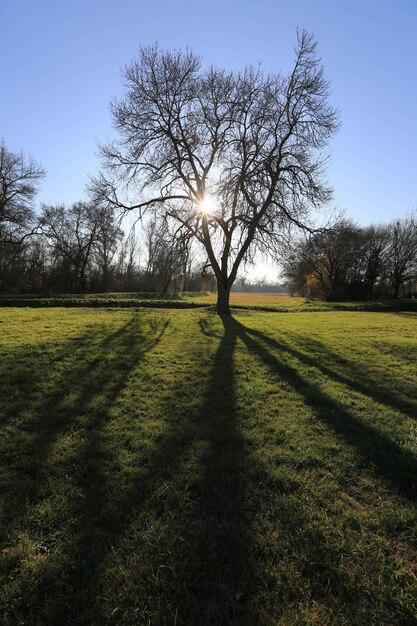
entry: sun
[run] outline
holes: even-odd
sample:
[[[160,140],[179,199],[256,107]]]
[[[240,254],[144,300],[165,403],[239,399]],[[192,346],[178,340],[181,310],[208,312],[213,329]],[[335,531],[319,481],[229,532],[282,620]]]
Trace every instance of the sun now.
[[[216,199],[212,196],[206,195],[199,203],[199,210],[203,213],[207,215],[213,214],[216,208]]]

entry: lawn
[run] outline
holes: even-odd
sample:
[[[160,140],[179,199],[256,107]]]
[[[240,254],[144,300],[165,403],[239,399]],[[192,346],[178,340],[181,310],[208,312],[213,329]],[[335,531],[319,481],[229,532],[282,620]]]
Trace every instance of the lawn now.
[[[255,625],[417,624],[417,314],[337,311],[281,314],[237,309],[231,319],[221,319],[209,310],[57,308],[1,308],[0,313],[0,501],[2,521],[0,532],[0,623],[5,626],[118,625]]]

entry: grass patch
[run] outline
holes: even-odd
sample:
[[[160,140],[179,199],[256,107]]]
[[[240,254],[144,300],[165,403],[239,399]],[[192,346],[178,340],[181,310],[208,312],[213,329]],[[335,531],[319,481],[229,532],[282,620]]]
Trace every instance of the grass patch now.
[[[2,524],[0,531],[0,600],[2,624],[48,625],[227,624],[414,624],[417,620],[417,478],[417,338],[415,313],[329,312],[275,316],[263,312],[241,311],[223,321],[208,310],[5,309],[0,310],[0,416],[0,489]]]

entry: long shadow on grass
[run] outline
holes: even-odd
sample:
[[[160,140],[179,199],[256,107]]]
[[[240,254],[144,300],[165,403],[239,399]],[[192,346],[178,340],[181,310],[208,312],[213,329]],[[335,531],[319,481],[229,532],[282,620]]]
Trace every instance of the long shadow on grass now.
[[[235,400],[234,353],[237,335],[226,321],[208,376],[203,377],[195,391],[197,398],[204,389],[197,406],[178,405],[170,397],[159,406],[166,428],[146,461],[138,454],[137,462],[142,470],[125,491],[113,494],[114,500],[110,503],[108,494],[102,493],[93,497],[95,506],[86,508],[76,551],[85,557],[77,559],[77,577],[84,581],[86,587],[77,589],[75,604],[71,607],[73,624],[78,612],[80,623],[93,620],[99,614],[101,623],[119,623],[118,605],[122,604],[123,623],[182,624],[212,625],[217,624],[253,625],[257,623],[247,604],[253,582],[253,565],[250,554],[250,532],[244,510],[245,482],[244,470],[245,460],[244,446],[238,423]],[[188,381],[179,379],[175,381],[174,396],[189,398],[196,380]],[[100,483],[100,476],[92,474],[92,485]],[[108,598],[108,604],[96,602],[98,596]],[[117,513],[109,525],[108,512]]]
[[[349,445],[358,450],[371,471],[375,470],[412,502],[415,498],[416,460],[386,435],[366,423],[320,388],[309,384],[296,367],[288,364],[285,354],[305,365],[316,365],[300,351],[272,339],[266,334],[246,328],[236,320],[225,318],[217,349],[209,373],[200,381],[204,393],[199,405],[194,411],[183,405],[173,416],[170,400],[165,406],[167,430],[153,450],[144,472],[125,493],[115,494],[113,508],[124,512],[109,524],[109,494],[102,493],[98,497],[86,489],[87,501],[91,495],[95,507],[86,507],[78,543],[77,589],[80,623],[100,614],[96,597],[107,597],[117,583],[118,573],[129,571],[109,607],[123,607],[113,618],[102,616],[106,623],[116,623],[121,614],[126,623],[138,623],[217,624],[262,624],[262,591],[267,575],[256,558],[246,499],[248,489],[267,480],[248,455],[241,432],[242,415],[237,409],[235,395],[236,381],[234,354],[238,338],[276,375],[295,388],[315,414]],[[284,491],[276,482],[270,489],[281,494],[280,507],[274,508],[274,520],[285,534],[291,535],[294,527],[302,528],[302,538],[289,543],[296,559],[303,563],[302,578],[312,597],[332,607],[335,615],[341,607],[352,603],[350,619],[355,620],[355,607],[364,599],[359,588],[352,588],[335,566],[342,558],[342,554],[332,553],[319,526],[309,527],[302,505],[298,503],[298,511],[291,510]],[[298,601],[299,592],[281,586],[275,597],[278,603],[284,598],[290,603]],[[325,374],[344,385],[357,375],[355,368],[342,381],[330,367]],[[189,398],[187,382],[179,377],[175,396]],[[362,378],[362,393],[370,392],[372,383]],[[119,568],[113,569],[112,554],[120,553]],[[92,474],[92,485],[97,485],[102,478],[99,468],[96,475]],[[279,609],[271,606],[268,615],[279,615]],[[107,570],[107,582],[104,588],[101,574]],[[86,594],[79,592],[83,585],[88,590]],[[326,354],[321,350],[321,358],[326,361]],[[378,597],[375,606],[384,602]]]
[[[351,623],[362,623],[364,602],[381,617],[382,623],[414,623],[414,616],[402,602],[392,597],[388,602],[382,593],[369,600],[360,580],[355,582],[344,573],[344,549],[336,539],[333,548],[329,546],[328,538],[321,527],[319,514],[316,519],[311,519],[311,511],[304,510],[302,500],[287,494],[286,484],[269,484],[268,471],[259,482],[260,473],[246,454],[243,484],[247,481],[251,483],[247,491],[258,491],[258,502],[262,510],[261,517],[270,513],[272,527],[280,530],[283,536],[285,560],[287,549],[298,568],[297,575],[301,586],[286,585],[272,576],[268,584],[268,572],[274,569],[265,553],[256,549],[248,537],[247,556],[252,555],[248,570],[254,575],[249,604],[253,609],[248,623],[263,623],[263,614],[269,619],[278,619],[281,613],[279,605],[307,607],[311,603],[318,602],[327,607],[330,616],[337,620],[342,615]],[[404,450],[386,435],[357,417],[342,404],[303,377],[298,368],[288,363],[287,357],[296,358],[300,365],[315,365],[311,361],[303,359],[304,355],[286,344],[276,341],[265,333],[248,328],[234,318],[223,320],[227,332],[234,342],[241,340],[248,350],[264,364],[280,381],[284,381],[300,395],[316,417],[322,421],[348,445],[356,449],[361,455],[367,468],[389,482],[395,490],[414,503],[416,494],[417,459]],[[275,560],[280,553],[280,547],[275,545]],[[251,525],[246,523],[248,533]],[[291,557],[286,562],[293,562]]]
[[[149,329],[138,329],[137,320],[132,319],[126,326],[102,339],[87,334],[68,346],[55,360],[63,362],[62,371],[30,419],[31,437],[20,446],[23,461],[18,463],[9,487],[17,490],[29,458],[36,457],[36,467],[29,491],[8,520],[11,530],[28,531],[39,544],[37,549],[45,562],[39,576],[17,578],[5,615],[10,624],[28,621],[33,625],[66,624],[257,624],[246,605],[251,591],[253,569],[250,554],[250,533],[244,510],[244,447],[238,424],[235,399],[234,353],[237,335],[227,321],[209,372],[195,391],[199,401],[193,408],[176,404],[170,397],[160,402],[165,428],[144,453],[142,442],[129,443],[129,415],[124,425],[110,413],[132,371],[146,354],[160,339],[165,327],[161,324]],[[47,463],[48,455],[55,444],[70,436],[74,425],[73,440],[60,463]],[[175,397],[188,397],[195,378],[188,382],[180,379],[173,381]],[[55,521],[36,519],[33,507],[44,503],[54,510]],[[133,458],[125,475],[121,470],[119,456],[130,449]],[[111,420],[117,431],[105,430]],[[155,385],[157,397],[162,391]]]
[[[5,418],[6,432],[1,441],[0,455],[6,471],[3,477],[2,490],[14,495],[8,502],[4,525],[11,526],[14,519],[21,518],[25,509],[35,500],[43,482],[47,477],[46,461],[52,447],[63,435],[76,431],[87,433],[97,426],[87,416],[94,416],[94,420],[103,420],[128,379],[131,371],[143,357],[160,339],[166,325],[154,322],[144,331],[138,323],[138,317],[134,315],[127,323],[117,330],[109,334],[102,327],[89,331],[66,344],[53,358],[49,370],[33,371],[27,379],[28,388],[20,390],[19,406],[21,415],[12,404]],[[38,397],[22,398],[30,389],[35,390]],[[36,361],[26,368],[36,369]]]
[[[266,333],[246,327],[234,318],[229,324],[236,335],[246,346],[270,371],[272,375],[284,381],[301,396],[314,415],[348,445],[358,451],[367,469],[389,483],[393,489],[415,505],[417,494],[416,484],[417,460],[415,456],[400,446],[387,435],[358,417],[343,404],[321,389],[319,385],[310,383],[300,372],[303,366],[317,366],[314,360],[285,343],[274,340]],[[295,551],[296,562],[305,563],[300,571],[307,591],[307,601],[317,600],[328,607],[337,621],[342,614],[351,623],[364,623],[363,602],[380,617],[381,623],[415,623],[415,615],[402,601],[393,596],[388,600],[377,588],[371,599],[367,598],[360,581],[354,582],[343,574],[343,550],[331,549],[318,521],[313,524],[304,519],[303,504],[299,503],[298,517],[291,511],[286,512],[287,504],[284,500],[282,510],[275,510],[275,522],[291,535],[295,526],[302,529],[300,541],[292,542],[291,550]],[[357,370],[353,366],[345,379],[329,368],[323,373],[340,383],[351,384],[351,377],[357,376]],[[331,363],[332,353],[326,354],[324,346],[320,346],[320,358]],[[371,381],[362,380],[361,389],[362,393],[370,392]],[[291,363],[292,358],[296,359],[296,366]],[[344,360],[344,366],[348,369],[348,362]],[[381,394],[375,397],[381,402]],[[368,393],[372,398],[376,394]],[[305,595],[300,591],[301,598]]]
[[[245,509],[245,504],[248,463],[240,421],[243,416],[238,414],[236,404],[236,379],[234,359],[237,337],[228,317],[222,319],[223,331],[206,384],[205,395],[195,419],[196,438],[193,443],[197,449],[200,462],[200,474],[195,486],[197,517],[193,536],[189,536],[190,546],[195,553],[194,565],[188,573],[191,583],[192,603],[188,623],[209,624],[257,624],[256,617],[251,611],[247,602],[250,596],[254,573],[254,565],[251,554],[251,533]],[[201,329],[205,331],[204,324],[200,323]]]
[[[294,356],[305,364],[319,369],[324,375],[341,383],[364,395],[372,398],[377,402],[416,418],[417,410],[417,402],[400,396],[400,392],[396,390],[390,391],[383,388],[380,383],[358,364],[336,354],[322,343],[309,337],[297,338],[291,334],[291,339],[302,344],[303,352],[288,345],[279,342],[264,335],[264,342],[274,348],[280,349]],[[305,350],[309,352],[312,356],[306,355]],[[401,357],[405,357],[400,353]]]
[[[313,414],[321,420],[349,445],[357,449],[367,464],[378,471],[381,477],[389,481],[400,494],[415,504],[417,493],[417,459],[413,454],[405,450],[388,436],[373,426],[362,421],[344,406],[318,387],[312,385],[300,375],[297,369],[284,361],[279,355],[288,354],[295,358],[301,363],[318,367],[328,376],[342,383],[352,385],[352,381],[349,376],[342,376],[288,345],[273,339],[263,332],[246,327],[234,318],[233,323],[237,334],[250,350],[260,358],[272,371],[291,386],[303,397],[306,404],[311,407]],[[360,391],[378,400],[387,402],[387,396],[379,393],[371,392],[371,386],[362,381],[358,386]],[[332,353],[326,354],[325,347],[320,345],[320,358],[331,362]],[[389,405],[397,407],[404,405],[389,401]],[[346,360],[344,364],[347,369]]]
[[[75,544],[79,547],[85,542],[100,541],[100,527],[91,522],[98,514],[101,496],[105,492],[112,461],[111,448],[103,445],[102,431],[111,414],[112,409],[131,374],[145,356],[160,340],[167,325],[165,319],[151,319],[150,323],[142,324],[138,315],[132,315],[126,324],[111,333],[106,326],[97,326],[64,345],[49,359],[50,371],[45,369],[26,378],[26,391],[33,393],[18,406],[22,411],[17,413],[12,407],[3,425],[6,429],[0,444],[1,463],[4,468],[1,483],[3,507],[1,540],[4,554],[12,551],[21,539],[32,542],[31,559],[48,559],[51,553],[52,566],[45,564],[40,575],[27,578],[24,570],[19,589],[18,560],[12,559],[11,601],[3,607],[5,623],[57,624],[65,622],[66,607],[74,601],[72,583],[82,585],[91,573],[88,555],[94,552],[94,545],[74,556],[74,533],[77,537]],[[27,367],[36,368],[36,357]],[[74,566],[78,557],[80,567]]]
[[[104,338],[86,335],[80,340],[84,345],[69,344],[62,356],[62,370],[48,394],[49,400],[38,406],[29,440],[23,450],[26,456],[15,479],[27,472],[28,454],[39,453],[32,494],[26,492],[26,504],[18,509],[30,531],[36,533],[37,517],[25,516],[26,508],[49,497],[58,486],[62,497],[70,500],[68,515],[55,521],[58,545],[40,544],[40,555],[52,562],[49,570],[45,565],[35,577],[20,581],[25,595],[14,599],[14,608],[9,607],[8,624],[28,623],[32,625],[79,624],[144,624],[253,625],[263,623],[260,590],[267,575],[256,560],[247,499],[248,486],[263,490],[265,477],[247,452],[241,428],[244,415],[236,406],[235,344],[239,338],[273,373],[297,389],[315,414],[391,481],[405,496],[414,499],[415,458],[406,458],[401,449],[384,435],[366,425],[320,389],[310,387],[297,370],[279,358],[286,347],[228,317],[223,320],[224,327],[209,372],[195,390],[198,402],[190,408],[177,399],[189,397],[197,378],[173,380],[174,401],[169,397],[159,400],[164,428],[145,454],[141,442],[129,442],[129,429],[141,426],[138,415],[120,423],[116,435],[105,430],[114,417],[110,410],[126,385],[132,371],[161,338],[165,327],[163,321],[142,329],[135,318],[124,327]],[[315,598],[325,596],[330,581],[347,604],[351,598],[332,562],[338,559],[326,547],[319,527],[304,533],[304,543],[291,548],[305,555],[304,579],[309,581]],[[289,510],[284,487],[275,482],[270,489],[281,495],[272,519],[287,535],[304,524],[302,506]],[[46,467],[48,453],[61,436],[70,435],[73,422],[77,422],[74,445],[62,462]],[[280,587],[274,601],[296,602],[300,591]],[[134,456],[125,474],[121,471],[118,455],[129,452]],[[280,615],[280,609],[273,605],[268,615]],[[64,364],[74,350],[70,369]],[[60,499],[52,501],[53,507],[60,507]],[[163,394],[156,381],[155,394]],[[52,411],[44,427],[46,412]],[[203,323],[202,331],[210,335]]]

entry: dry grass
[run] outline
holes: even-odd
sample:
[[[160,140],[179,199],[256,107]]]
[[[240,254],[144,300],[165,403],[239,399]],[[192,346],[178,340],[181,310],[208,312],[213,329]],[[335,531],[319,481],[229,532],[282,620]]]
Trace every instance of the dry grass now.
[[[231,301],[232,305],[267,306],[280,306],[286,304],[300,304],[304,302],[304,298],[294,297],[287,294],[267,293],[255,293],[233,292],[231,294]]]

